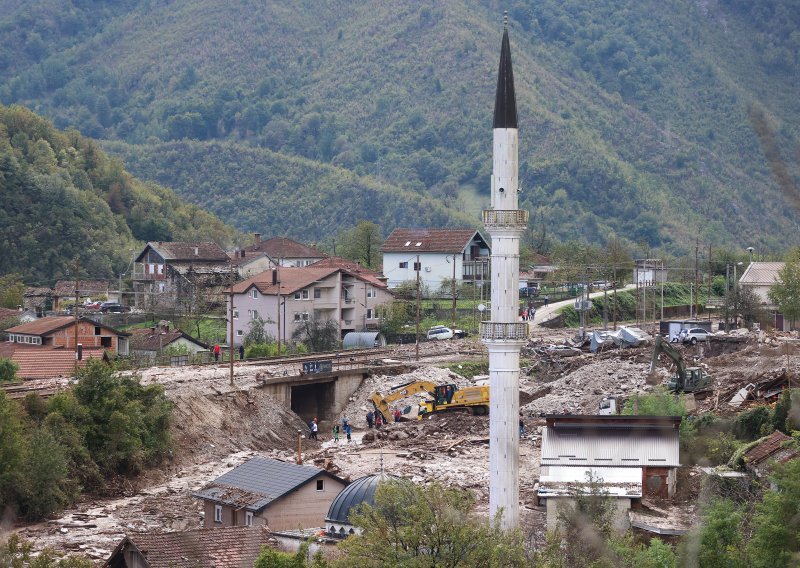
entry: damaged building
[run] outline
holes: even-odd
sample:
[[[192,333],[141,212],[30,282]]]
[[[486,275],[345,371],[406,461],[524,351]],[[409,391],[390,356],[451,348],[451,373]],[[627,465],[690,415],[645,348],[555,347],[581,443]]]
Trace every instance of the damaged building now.
[[[669,499],[675,495],[677,469],[680,465],[679,456],[679,429],[682,418],[678,416],[609,416],[583,415],[547,415],[542,434],[541,473],[537,495],[540,503],[546,506],[548,531],[557,528],[560,507],[574,502],[576,495],[597,493],[610,496],[614,501],[613,525],[620,531],[629,529],[628,511],[634,503],[645,497]]]

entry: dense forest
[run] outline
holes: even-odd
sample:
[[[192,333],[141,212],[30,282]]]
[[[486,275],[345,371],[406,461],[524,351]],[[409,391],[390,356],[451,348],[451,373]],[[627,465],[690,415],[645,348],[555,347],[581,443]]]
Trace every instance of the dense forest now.
[[[795,89],[800,75],[800,0],[641,1],[575,0],[458,1],[428,6],[411,1],[322,4],[308,0],[295,3],[127,0],[98,8],[86,0],[29,2],[0,0],[0,102],[23,104],[90,137],[112,141],[106,148],[124,157],[133,174],[164,184],[242,230],[319,240],[365,216],[388,231],[396,226],[465,225],[488,202],[492,107],[503,10],[508,9],[520,119],[522,206],[532,211],[533,231],[551,238],[603,242],[611,236],[679,252],[700,241],[778,249],[792,242],[798,228],[798,129],[800,109]]]
[[[52,285],[53,281],[67,274],[79,262],[81,272],[95,277],[116,275],[127,270],[132,252],[145,240],[216,240],[223,243],[233,238],[233,231],[216,218],[196,206],[186,205],[171,191],[155,184],[142,182],[127,173],[118,159],[110,158],[92,141],[74,131],[60,132],[50,122],[21,107],[0,106],[0,246],[6,252],[0,256],[0,274],[21,273],[27,282]]]

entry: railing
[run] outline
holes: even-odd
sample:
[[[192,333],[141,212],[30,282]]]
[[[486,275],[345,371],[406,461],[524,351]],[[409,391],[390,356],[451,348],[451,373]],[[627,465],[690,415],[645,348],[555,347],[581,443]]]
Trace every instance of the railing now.
[[[529,328],[528,324],[524,322],[502,323],[498,323],[487,321],[480,322],[480,332],[481,340],[488,340],[523,341],[527,339],[529,332]]]
[[[496,227],[505,227],[516,228],[528,224],[529,214],[528,210],[483,210],[482,215],[484,225],[488,228],[489,226]]]
[[[353,298],[342,298],[343,303],[348,304],[353,304],[357,301]]]

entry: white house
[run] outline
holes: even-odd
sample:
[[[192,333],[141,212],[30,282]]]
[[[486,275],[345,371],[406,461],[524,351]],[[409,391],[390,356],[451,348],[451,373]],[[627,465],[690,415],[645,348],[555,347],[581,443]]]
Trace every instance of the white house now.
[[[381,248],[383,255],[383,272],[391,289],[405,282],[416,280],[415,263],[420,262],[420,280],[431,290],[438,289],[443,280],[455,278],[459,283],[490,280],[489,268],[490,246],[477,230],[471,229],[395,229],[388,237]]]
[[[785,262],[751,262],[740,278],[737,284],[742,288],[749,288],[758,296],[763,307],[768,310],[773,314],[773,322],[777,330],[789,331],[791,322],[786,320],[769,298],[768,294],[772,286],[778,282],[779,278],[779,273],[785,266]]]

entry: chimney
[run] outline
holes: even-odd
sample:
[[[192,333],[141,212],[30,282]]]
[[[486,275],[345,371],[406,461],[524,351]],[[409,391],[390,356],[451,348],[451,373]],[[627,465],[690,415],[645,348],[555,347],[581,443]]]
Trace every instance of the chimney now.
[[[276,285],[277,283],[277,271],[278,270],[274,269],[272,271],[272,285]]]
[[[199,249],[196,245],[194,248],[194,256],[199,256]]]
[[[261,234],[259,233],[254,233],[254,240],[255,246],[258,248],[260,246],[261,240]]]
[[[161,329],[163,333],[168,333],[170,328],[170,324],[168,323],[164,323],[161,325]]]
[[[83,353],[82,354],[83,348],[82,344],[78,343],[77,345],[76,356],[76,360],[81,361]]]

